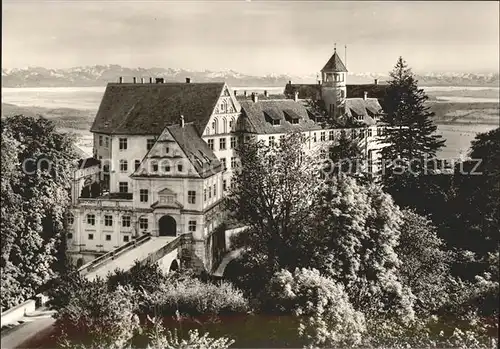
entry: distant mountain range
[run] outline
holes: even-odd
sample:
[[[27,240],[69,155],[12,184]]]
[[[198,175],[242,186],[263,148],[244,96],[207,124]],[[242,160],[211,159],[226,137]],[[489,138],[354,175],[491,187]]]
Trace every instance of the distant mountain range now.
[[[2,87],[71,87],[104,86],[109,82],[117,82],[119,77],[123,77],[125,82],[132,82],[133,77],[137,77],[138,84],[143,77],[147,83],[150,77],[163,77],[167,81],[184,82],[186,77],[190,77],[192,82],[224,81],[233,86],[247,86],[251,87],[268,86],[283,86],[290,80],[294,83],[315,83],[317,78],[315,74],[307,76],[292,76],[284,74],[273,74],[265,76],[255,76],[243,74],[232,70],[218,71],[195,71],[182,69],[160,68],[128,68],[117,65],[95,65],[97,66],[78,67],[63,69],[49,69],[41,67],[32,67],[20,69],[2,69]],[[416,75],[420,86],[475,86],[498,87],[500,82],[498,73],[481,74],[477,73],[430,73]],[[373,83],[374,79],[378,79],[381,84],[390,79],[387,74],[371,73],[349,73],[348,83],[353,84]]]

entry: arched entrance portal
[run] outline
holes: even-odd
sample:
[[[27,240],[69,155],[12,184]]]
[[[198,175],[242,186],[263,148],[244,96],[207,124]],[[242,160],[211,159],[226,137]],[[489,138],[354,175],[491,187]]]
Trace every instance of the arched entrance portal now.
[[[159,224],[159,236],[176,236],[176,222],[174,218],[168,215],[167,215],[160,217]]]

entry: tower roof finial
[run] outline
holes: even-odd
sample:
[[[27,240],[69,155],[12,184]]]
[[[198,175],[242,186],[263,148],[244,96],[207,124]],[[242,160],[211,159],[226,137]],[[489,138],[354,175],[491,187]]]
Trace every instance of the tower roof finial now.
[[[336,51],[336,43],[334,43],[334,51]]]

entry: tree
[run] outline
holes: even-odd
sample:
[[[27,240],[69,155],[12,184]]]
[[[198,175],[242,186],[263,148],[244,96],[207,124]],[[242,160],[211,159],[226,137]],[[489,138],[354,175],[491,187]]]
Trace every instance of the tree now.
[[[355,179],[348,176],[339,176],[321,195],[315,212],[316,218],[311,225],[311,233],[306,246],[302,248],[310,255],[309,266],[317,269],[337,282],[343,284],[355,309],[362,309],[371,316],[396,316],[411,319],[413,315],[411,290],[405,286],[398,273],[401,263],[396,251],[400,238],[402,219],[402,214],[389,195],[383,192],[380,186],[372,183],[368,185],[357,183]]]
[[[390,75],[392,79],[389,83],[384,101],[384,114],[381,119],[387,126],[380,141],[384,146],[381,152],[383,180],[386,187],[398,186],[400,181],[399,171],[412,174],[418,174],[424,171],[426,165],[425,160],[433,159],[439,149],[443,147],[445,142],[440,135],[435,134],[437,128],[432,119],[434,115],[426,104],[428,97],[423,90],[418,88],[415,77],[401,56],[399,59]]]
[[[73,139],[57,132],[53,123],[41,117],[37,118],[18,115],[1,120],[2,151],[5,145],[6,153],[2,152],[2,173],[5,169],[5,177],[2,175],[2,220],[1,224],[2,244],[2,255],[1,266],[3,280],[11,282],[10,286],[2,284],[2,287],[10,288],[11,298],[2,297],[2,307],[9,307],[35,294],[54,274],[55,266],[62,261],[56,259],[58,246],[65,246],[60,243],[64,238],[64,217],[70,202],[69,197],[70,180],[73,168],[73,162],[76,158],[73,145]]]
[[[454,218],[446,235],[447,243],[452,247],[474,253],[473,260],[465,265],[461,265],[456,268],[457,274],[470,280],[484,271],[488,264],[487,260],[490,253],[496,252],[499,243],[500,211],[500,187],[497,183],[500,183],[500,127],[486,133],[478,134],[471,144],[470,159],[457,165],[454,176],[454,187],[455,195],[452,203],[454,210]]]
[[[400,230],[401,234],[396,251],[401,261],[401,265],[399,270],[404,284],[410,287],[416,298],[415,309],[423,316],[427,316],[431,314],[438,308],[443,305],[447,298],[447,288],[450,276],[450,270],[451,256],[450,252],[445,250],[444,242],[438,236],[437,229],[430,220],[410,210],[403,210],[403,222]]]
[[[268,309],[273,309],[279,313],[294,315],[300,317],[298,331],[299,335],[306,340],[308,347],[352,347],[360,344],[365,328],[365,322],[364,315],[360,312],[355,310],[349,301],[349,297],[344,290],[343,286],[320,274],[318,270],[312,269],[297,269],[292,273],[287,270],[282,270],[276,273],[270,281],[266,292]]]
[[[317,158],[304,152],[304,136],[299,133],[292,133],[281,139],[278,145],[267,146],[261,143],[250,142],[243,145],[239,150],[241,165],[233,179],[234,186],[231,190],[226,203],[228,210],[233,212],[234,218],[250,228],[246,233],[247,241],[240,241],[245,248],[252,250],[252,254],[261,253],[271,273],[279,269],[280,265],[295,263],[294,258],[296,245],[291,242],[307,224],[314,210],[313,202],[322,185],[319,177],[321,165]]]
[[[359,179],[363,179],[364,177],[362,172],[362,168],[364,156],[359,144],[351,138],[347,136],[346,132],[342,129],[339,139],[329,147],[329,161],[325,169],[326,175],[337,175],[340,173],[348,174],[354,176]]]

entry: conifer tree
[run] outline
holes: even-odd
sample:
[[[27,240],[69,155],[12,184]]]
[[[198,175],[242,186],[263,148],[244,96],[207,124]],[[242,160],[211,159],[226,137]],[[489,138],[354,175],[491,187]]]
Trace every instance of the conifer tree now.
[[[385,115],[380,119],[387,127],[380,141],[385,145],[381,152],[383,177],[384,185],[389,186],[396,181],[396,174],[404,169],[405,174],[420,174],[426,165],[426,160],[434,159],[438,150],[443,147],[445,142],[440,135],[435,134],[437,128],[432,119],[434,115],[426,104],[428,98],[423,89],[419,89],[414,75],[404,59],[400,57],[390,75],[392,79],[389,83],[384,100],[384,107]]]

